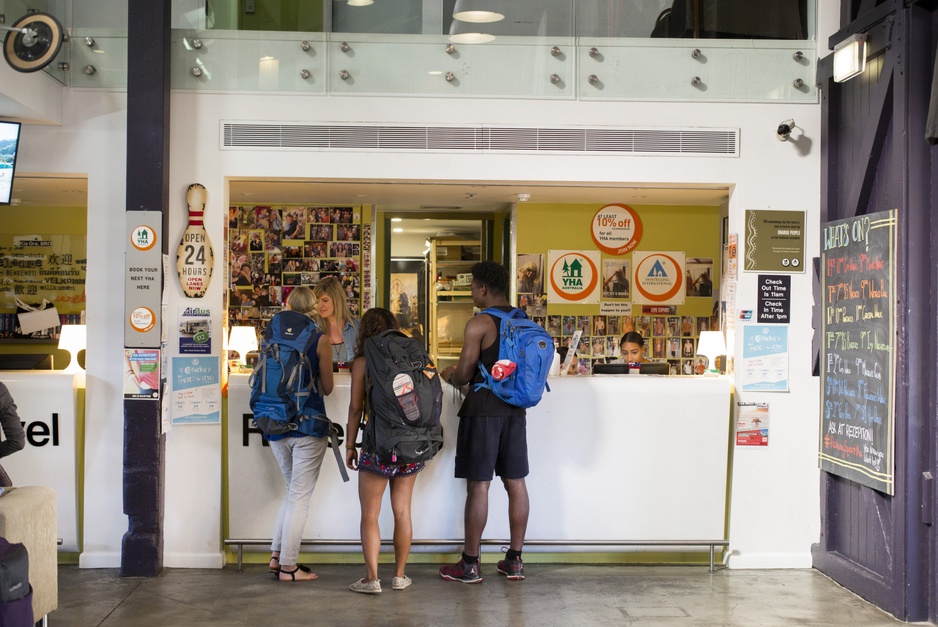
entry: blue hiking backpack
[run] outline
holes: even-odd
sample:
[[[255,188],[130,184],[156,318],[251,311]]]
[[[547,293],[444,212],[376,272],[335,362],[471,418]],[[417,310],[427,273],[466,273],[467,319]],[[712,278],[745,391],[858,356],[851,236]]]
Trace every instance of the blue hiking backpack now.
[[[293,431],[315,437],[329,436],[344,480],[348,481],[344,463],[340,456],[338,442],[338,428],[326,416],[324,402],[318,388],[319,357],[309,358],[310,350],[314,348],[322,334],[307,315],[287,310],[276,314],[267,325],[261,345],[258,362],[249,380],[251,388],[250,406],[252,410],[254,426],[267,436],[286,434]]]
[[[492,314],[501,320],[499,339],[499,360],[506,359],[516,364],[515,370],[502,380],[495,380],[480,361],[478,366],[485,381],[476,384],[475,389],[483,387],[491,389],[498,398],[511,405],[524,408],[534,407],[540,400],[546,388],[548,392],[547,377],[552,364],[555,351],[553,340],[544,328],[529,319],[521,309],[514,308],[509,314],[491,306],[481,313]]]

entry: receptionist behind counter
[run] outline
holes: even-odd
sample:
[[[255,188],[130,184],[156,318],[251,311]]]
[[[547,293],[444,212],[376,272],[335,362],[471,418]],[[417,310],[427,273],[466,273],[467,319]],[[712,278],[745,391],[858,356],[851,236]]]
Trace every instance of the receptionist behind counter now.
[[[645,362],[644,351],[644,339],[639,332],[631,331],[624,334],[620,341],[621,363],[638,364]]]
[[[634,373],[645,374],[667,374],[669,366],[666,362],[646,362],[644,339],[640,333],[631,331],[624,334],[620,341],[620,348],[621,358],[612,363],[604,364],[596,364],[593,368],[594,374],[610,374],[614,375]],[[635,367],[640,364],[640,368]]]

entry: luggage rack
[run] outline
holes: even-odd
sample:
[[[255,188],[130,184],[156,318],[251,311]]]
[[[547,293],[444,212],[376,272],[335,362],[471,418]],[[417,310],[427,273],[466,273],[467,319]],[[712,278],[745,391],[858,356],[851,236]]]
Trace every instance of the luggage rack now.
[[[656,547],[709,547],[709,573],[715,572],[714,555],[716,547],[728,547],[728,540],[720,540],[638,540],[634,541],[618,540],[525,540],[525,546],[565,546],[588,547],[620,547],[633,546]],[[224,546],[237,546],[237,571],[242,572],[244,546],[269,546],[272,539],[225,539]],[[342,539],[303,539],[300,546],[351,546],[360,545],[360,540]],[[444,540],[414,539],[411,544],[418,546],[461,546],[465,541],[449,539]],[[480,544],[487,546],[509,544],[509,540],[483,539]],[[382,546],[392,546],[394,541],[390,539],[381,539]]]

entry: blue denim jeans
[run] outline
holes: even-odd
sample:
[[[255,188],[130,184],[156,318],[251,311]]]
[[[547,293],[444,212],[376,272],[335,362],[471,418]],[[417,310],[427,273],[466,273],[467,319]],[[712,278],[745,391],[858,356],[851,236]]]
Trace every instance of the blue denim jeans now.
[[[279,563],[283,565],[292,565],[297,563],[300,550],[300,545],[309,511],[309,503],[318,478],[323,458],[327,448],[327,438],[304,437],[290,437],[270,442],[270,447],[278,463],[286,481],[287,491],[279,509],[273,533],[271,550],[280,552]]]

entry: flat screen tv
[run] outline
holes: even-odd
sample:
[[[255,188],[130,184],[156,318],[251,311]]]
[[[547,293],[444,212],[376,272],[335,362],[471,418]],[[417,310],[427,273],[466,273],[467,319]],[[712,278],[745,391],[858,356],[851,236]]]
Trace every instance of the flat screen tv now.
[[[21,125],[17,122],[0,121],[0,205],[7,205],[11,203],[14,175],[18,149]]]

